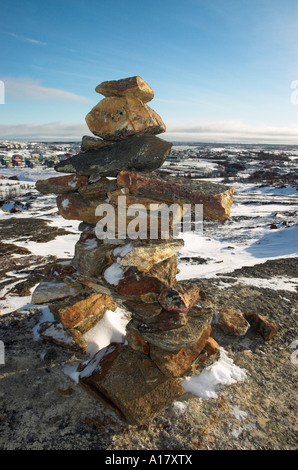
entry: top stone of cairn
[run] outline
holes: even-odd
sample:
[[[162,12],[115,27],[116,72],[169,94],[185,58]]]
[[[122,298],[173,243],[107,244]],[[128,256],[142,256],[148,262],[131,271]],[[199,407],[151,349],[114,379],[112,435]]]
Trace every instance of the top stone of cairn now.
[[[117,80],[109,81],[105,81],[98,85],[95,89],[95,91],[107,97],[114,97],[133,96],[138,98],[145,103],[151,101],[154,97],[154,92],[150,86],[139,76],[131,77]]]

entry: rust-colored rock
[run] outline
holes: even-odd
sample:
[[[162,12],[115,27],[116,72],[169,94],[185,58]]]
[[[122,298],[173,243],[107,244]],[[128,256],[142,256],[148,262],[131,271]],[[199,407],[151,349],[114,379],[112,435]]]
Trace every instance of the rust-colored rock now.
[[[177,177],[173,178],[167,175],[162,176],[154,172],[136,173],[138,172],[124,170],[118,174],[117,179],[119,187],[127,187],[132,194],[137,194],[142,196],[164,201],[170,203],[175,203],[202,204],[204,217],[217,220],[226,220],[230,215],[230,211],[233,201],[234,188],[205,181],[193,180],[187,178]]]
[[[103,294],[98,294],[94,293],[89,295],[81,295],[73,298],[69,298],[63,301],[57,302],[49,305],[50,310],[54,315],[56,320],[62,323],[65,329],[71,329],[75,328],[84,333],[100,320],[106,311],[107,310],[116,310],[116,305],[110,296]]]
[[[79,194],[71,194],[67,195],[62,195],[57,197],[57,204],[60,215],[66,219],[71,220],[78,220],[89,223],[95,223],[99,221],[101,217],[96,216],[95,212],[98,205],[104,203],[104,201],[100,199],[85,199]]]
[[[219,351],[219,344],[211,337],[209,337],[206,342],[204,348],[208,354],[209,355],[213,355],[218,353]]]
[[[254,329],[267,341],[271,340],[277,333],[278,331],[278,326],[273,322],[262,316],[262,315],[250,312],[246,312],[245,314],[244,312],[244,318],[249,322],[250,326]]]
[[[194,284],[189,286],[185,286],[178,284],[163,290],[160,294],[158,298],[159,302],[165,310],[172,312],[176,312],[187,313],[200,299],[201,287]]]
[[[145,134],[156,135],[165,132],[166,127],[161,118],[155,111],[136,97],[128,95],[123,97],[110,97],[102,99],[86,116],[86,122],[91,132],[95,135],[109,141],[121,140],[136,134],[140,135]]]
[[[80,175],[64,175],[66,176],[61,176],[49,178],[44,180],[38,180],[36,183],[36,189],[40,192],[44,194],[48,194],[52,193],[57,194],[68,194],[72,193],[76,191],[81,187],[87,185],[88,181],[88,177]]]
[[[132,77],[116,80],[109,81],[105,81],[98,85],[95,89],[95,91],[105,96],[105,97],[118,96],[118,97],[131,95],[139,99],[145,103],[151,101],[154,97],[154,92],[150,86],[139,76]]]
[[[239,336],[244,336],[248,330],[250,325],[249,325],[248,321],[244,318],[243,314],[240,310],[233,307],[225,308],[220,310],[217,321],[218,325],[222,330],[225,334]]]
[[[135,350],[130,347],[114,343],[111,344],[97,353],[90,361],[80,374],[79,379],[79,383],[83,385],[108,406],[112,408],[120,417],[129,423],[135,425],[140,425],[146,423],[155,415],[169,405],[180,396],[185,393],[183,387],[177,383],[174,379],[166,377],[148,357],[140,352]]]
[[[151,358],[162,372],[167,376],[172,377],[180,377],[188,370],[192,363],[199,355],[204,348],[207,340],[210,335],[211,331],[211,326],[208,326],[203,332],[197,341],[192,346],[175,351],[166,351],[154,345],[150,345],[150,356]]]
[[[175,283],[177,271],[177,260],[176,256],[173,256],[153,266],[150,270],[145,273],[141,273],[137,268],[133,267],[128,269],[124,274],[124,278],[120,280],[117,286],[117,291],[120,295],[127,296],[138,296],[146,294],[150,292],[159,293],[166,287]]]

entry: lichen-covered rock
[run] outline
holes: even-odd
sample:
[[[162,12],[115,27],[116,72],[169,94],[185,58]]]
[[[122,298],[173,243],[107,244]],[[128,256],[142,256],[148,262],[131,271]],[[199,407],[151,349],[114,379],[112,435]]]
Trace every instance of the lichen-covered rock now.
[[[99,177],[105,176],[114,177],[123,170],[149,171],[157,169],[161,166],[169,155],[172,147],[171,143],[152,135],[136,135],[115,143],[107,147],[100,148],[96,150],[89,150],[85,152],[81,152],[67,160],[59,162],[55,167],[56,171],[64,173],[76,173],[87,176],[92,175],[93,183]]]
[[[147,172],[139,173],[126,169],[118,174],[117,179],[119,187],[125,187],[129,189],[132,194],[143,196],[171,203],[186,204],[194,204],[203,205],[203,213],[204,217],[217,220],[226,220],[230,215],[230,211],[233,201],[234,188],[219,184],[179,177],[173,178],[167,175],[161,175],[153,172],[151,173]]]
[[[160,293],[162,289],[175,283],[177,271],[177,259],[175,255],[161,262],[154,265],[150,270],[145,273],[141,273],[137,268],[133,267],[129,268],[125,271],[123,279],[120,280],[117,286],[117,291],[120,295],[133,297],[137,297],[141,295],[148,294],[149,292]]]
[[[87,199],[83,198],[80,194],[74,193],[76,194],[62,195],[57,197],[57,204],[60,215],[64,218],[70,220],[79,220],[84,222],[93,224],[99,221],[100,217],[95,214],[96,209],[99,205],[104,203],[105,201],[99,198],[93,199]]]
[[[183,239],[175,239],[173,240],[159,241],[155,240],[143,241],[131,245],[131,249],[122,256],[119,254],[116,261],[123,266],[135,266],[140,271],[147,272],[155,265],[176,254],[184,245]]]
[[[75,252],[74,257],[72,261],[72,266],[76,269],[79,274],[86,276],[92,277],[96,277],[100,275],[103,269],[108,262],[108,257],[111,252],[116,245],[106,244],[101,240],[98,239],[95,235],[86,233],[83,232],[75,246]]]
[[[118,96],[118,97],[131,95],[139,99],[145,103],[151,101],[154,97],[154,92],[150,86],[139,76],[135,76],[122,79],[109,81],[105,81],[98,85],[95,89],[95,91],[105,96],[105,97]]]
[[[196,342],[192,345],[188,347],[180,349],[176,351],[167,351],[160,348],[154,345],[150,345],[150,357],[158,367],[166,376],[175,377],[180,377],[188,370],[192,363],[199,355],[204,348],[207,340],[210,335],[211,331],[211,326],[208,326],[202,333]]]
[[[127,138],[127,137],[138,134],[140,135],[145,134],[156,135],[165,132],[166,127],[161,118],[156,112],[138,98],[129,95],[122,97],[111,97],[105,98],[92,108],[92,109],[86,116],[86,122],[91,132],[95,135],[105,140],[110,140],[115,141]]]
[[[177,312],[186,313],[200,300],[201,296],[201,287],[194,284],[189,286],[184,286],[177,283],[176,285],[163,290],[160,294],[158,298],[159,302],[165,310],[172,312]]]
[[[217,321],[218,326],[220,327],[225,334],[239,336],[244,336],[247,332],[250,326],[248,322],[244,317],[242,312],[240,310],[233,307],[228,307],[220,310],[218,314]]]
[[[78,296],[68,298],[62,301],[49,304],[49,309],[54,315],[55,319],[61,323],[66,329],[70,329],[74,328],[79,330],[82,333],[84,333],[94,326],[103,316],[106,311],[110,310],[114,311],[116,308],[116,304],[110,296],[103,294],[98,294],[95,293],[86,295],[82,294]]]
[[[260,333],[263,338],[268,341],[274,337],[277,333],[278,331],[278,327],[274,322],[269,320],[263,316],[259,314],[251,312],[246,312],[245,314],[244,312],[244,317],[248,322],[252,328],[256,330],[259,334]]]
[[[107,193],[110,183],[109,179],[105,177],[100,178],[97,182],[96,182],[89,184],[86,185],[79,188],[78,189],[79,194],[85,199],[100,199],[105,200],[107,197]]]
[[[192,346],[196,343],[203,333],[210,325],[214,314],[210,312],[203,315],[195,316],[190,316],[187,323],[185,325],[175,329],[165,330],[157,330],[154,326],[153,322],[145,324],[145,321],[139,321],[134,317],[127,325],[127,331],[133,331],[140,335],[142,339],[150,344],[158,347],[164,350],[173,352],[181,349],[182,348],[187,348]]]
[[[70,296],[74,296],[82,292],[85,289],[78,283],[74,282],[70,284],[60,280],[51,280],[47,281],[42,281],[35,289],[32,295],[31,300],[32,304],[38,304],[47,303],[56,300],[65,298]]]
[[[184,393],[184,388],[173,379],[167,377],[161,372],[150,358],[142,353],[131,348],[120,344],[112,343],[110,345],[102,349],[91,359],[79,376],[79,382],[92,392],[92,394],[102,400],[116,412],[116,413],[130,424],[139,425],[149,421],[155,414],[161,411],[169,405]]]
[[[94,150],[111,145],[115,142],[111,141],[108,141],[98,138],[90,136],[83,136],[82,138],[81,147],[81,151]]]

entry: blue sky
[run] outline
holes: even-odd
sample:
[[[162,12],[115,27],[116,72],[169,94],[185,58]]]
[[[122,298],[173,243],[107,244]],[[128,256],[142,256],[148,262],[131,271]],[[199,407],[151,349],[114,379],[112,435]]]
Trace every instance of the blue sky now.
[[[5,88],[5,104],[0,104],[0,138],[41,139],[79,139],[86,134],[91,134],[85,123],[85,116],[102,97],[93,90],[100,82],[139,75],[154,89],[155,97],[149,104],[164,120],[168,132],[160,136],[169,140],[196,141],[298,143],[298,36],[298,0],[153,0],[149,1],[121,0],[53,0],[47,3],[40,0],[1,0],[0,37],[0,78]]]

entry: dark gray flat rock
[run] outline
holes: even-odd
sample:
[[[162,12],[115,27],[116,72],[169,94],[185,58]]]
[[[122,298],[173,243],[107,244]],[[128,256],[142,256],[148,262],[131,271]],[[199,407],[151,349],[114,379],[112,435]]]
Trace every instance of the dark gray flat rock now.
[[[56,171],[64,173],[75,173],[87,176],[97,174],[110,177],[116,176],[121,170],[131,170],[142,171],[159,169],[170,153],[172,147],[171,143],[152,135],[142,135],[129,137],[122,141],[117,142],[110,146],[88,151],[82,152],[69,159],[62,161],[55,166]]]

